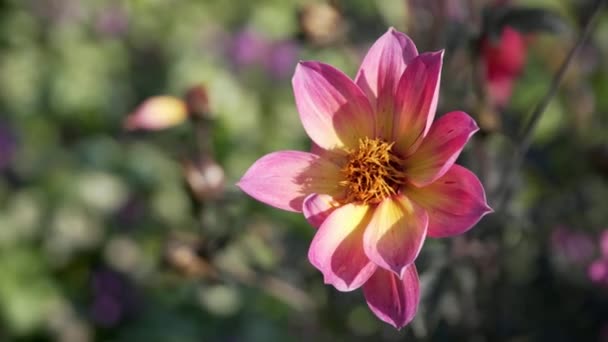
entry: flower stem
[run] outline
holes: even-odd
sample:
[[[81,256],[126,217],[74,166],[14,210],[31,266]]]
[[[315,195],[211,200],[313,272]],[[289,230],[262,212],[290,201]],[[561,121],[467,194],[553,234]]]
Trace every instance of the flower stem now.
[[[493,206],[496,211],[500,211],[509,201],[512,194],[516,174],[523,162],[525,156],[531,144],[534,132],[540,120],[551,100],[555,95],[565,75],[568,68],[593,30],[599,13],[605,0],[596,0],[594,7],[585,26],[578,39],[561,65],[558,71],[554,76],[547,92],[540,101],[534,108],[526,125],[525,125],[521,135],[517,140],[519,142],[512,158],[512,162],[508,164],[504,173],[503,181],[496,192],[496,200]]]

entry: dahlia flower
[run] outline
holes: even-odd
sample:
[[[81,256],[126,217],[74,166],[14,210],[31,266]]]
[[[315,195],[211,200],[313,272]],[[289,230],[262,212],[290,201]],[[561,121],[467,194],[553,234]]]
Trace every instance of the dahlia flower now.
[[[368,305],[376,316],[399,329],[413,320],[420,298],[418,275],[414,262],[427,236],[439,238],[463,233],[477,223],[482,216],[490,212],[481,183],[472,172],[454,163],[467,141],[479,129],[473,119],[461,111],[450,112],[435,120],[443,51],[419,54],[413,42],[404,34],[391,28],[371,46],[354,80],[330,65],[312,61],[299,62],[292,81],[296,103],[304,129],[313,142],[311,152],[283,151],[271,153],[256,161],[237,184],[242,190],[259,201],[284,210],[302,212],[311,225],[317,228],[308,253],[309,261],[323,274],[325,283],[333,285],[338,291],[350,291],[362,287]]]

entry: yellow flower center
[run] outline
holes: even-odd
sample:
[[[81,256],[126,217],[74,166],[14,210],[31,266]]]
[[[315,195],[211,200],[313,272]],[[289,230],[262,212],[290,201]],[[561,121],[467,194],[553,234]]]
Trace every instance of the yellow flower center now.
[[[359,146],[357,149],[347,150],[348,154],[347,162],[341,171],[344,176],[344,180],[340,182],[340,185],[346,187],[346,196],[342,202],[347,203],[356,202],[366,204],[377,204],[385,198],[397,193],[400,187],[406,183],[406,176],[403,170],[404,161],[392,151],[393,144],[380,139],[371,139],[366,137],[359,140]]]

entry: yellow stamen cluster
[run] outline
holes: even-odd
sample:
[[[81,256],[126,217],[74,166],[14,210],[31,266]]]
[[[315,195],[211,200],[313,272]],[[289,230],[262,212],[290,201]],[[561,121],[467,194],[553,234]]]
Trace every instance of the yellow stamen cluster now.
[[[389,143],[380,139],[371,139],[366,137],[359,140],[359,148],[348,151],[348,161],[341,171],[345,177],[340,183],[340,185],[346,187],[346,196],[343,203],[349,203],[354,202],[366,204],[377,204],[385,198],[392,195],[396,194],[400,187],[406,183],[406,176],[403,168],[404,163],[402,159],[391,151],[394,143]]]

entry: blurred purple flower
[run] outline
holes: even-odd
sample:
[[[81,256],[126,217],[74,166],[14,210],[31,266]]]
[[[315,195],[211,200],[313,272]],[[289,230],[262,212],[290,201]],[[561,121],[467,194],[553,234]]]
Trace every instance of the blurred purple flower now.
[[[591,281],[599,285],[608,285],[608,259],[605,258],[596,260],[589,265],[588,270],[588,276]]]
[[[268,55],[264,60],[266,69],[270,76],[276,79],[284,79],[290,77],[297,62],[299,53],[299,46],[294,41],[288,40],[281,41],[278,41],[273,43],[268,50]]]
[[[251,29],[244,29],[236,34],[232,39],[231,43],[228,50],[230,61],[238,68],[245,67],[262,62],[268,52],[269,44],[265,38],[257,32]]]
[[[598,285],[608,286],[608,229],[604,229],[600,236],[599,247],[601,255],[598,259],[594,260],[589,266],[587,270],[588,276],[590,280],[594,283]]]
[[[467,11],[467,6],[464,0],[454,0],[452,1],[446,1],[444,11],[446,17],[452,21],[457,22],[464,22],[470,14]]]
[[[8,167],[14,158],[17,148],[17,140],[16,136],[10,126],[1,122],[0,123],[0,171],[2,171]]]
[[[604,258],[608,258],[608,228],[605,228],[600,237],[600,250]]]
[[[126,228],[131,228],[133,227],[142,221],[146,212],[146,203],[141,197],[137,196],[130,196],[114,214],[114,218],[119,225]]]
[[[133,285],[126,277],[117,272],[107,269],[101,269],[94,273],[91,283],[93,298],[91,309],[91,314],[94,321],[102,326],[109,327],[114,326],[135,313],[138,305],[137,294]]]
[[[97,15],[95,26],[96,31],[101,35],[109,37],[120,37],[127,31],[129,22],[128,14],[124,8],[117,5],[116,5],[103,8]]]
[[[463,22],[468,19],[468,7],[464,0],[452,0],[448,1],[440,0],[406,0],[406,4],[408,5],[408,9],[419,17],[422,16],[429,19],[436,20],[446,20],[450,22]]]
[[[103,326],[112,326],[118,323],[123,313],[122,305],[112,296],[103,294],[96,297],[93,304],[92,309],[92,313],[94,320],[98,323]]]
[[[66,24],[80,21],[85,16],[84,9],[81,2],[78,0],[48,0],[46,1],[42,1],[32,2],[32,12],[38,16],[47,19],[55,24]]]
[[[583,265],[591,261],[593,257],[594,245],[593,241],[589,235],[582,232],[575,231],[562,226],[555,229],[552,233],[551,240],[553,249],[556,254],[564,258],[568,262],[574,264]]]
[[[297,62],[299,53],[299,46],[295,41],[286,39],[273,41],[252,29],[244,29],[234,35],[230,42],[227,50],[229,60],[237,70],[249,67],[255,67],[260,68],[267,73],[270,78],[277,79],[284,79],[290,77]]]

